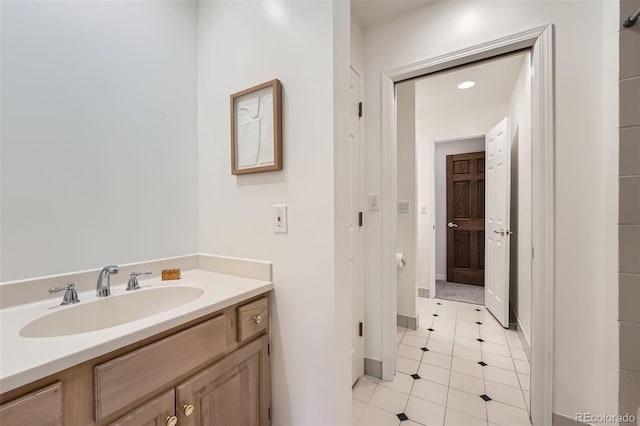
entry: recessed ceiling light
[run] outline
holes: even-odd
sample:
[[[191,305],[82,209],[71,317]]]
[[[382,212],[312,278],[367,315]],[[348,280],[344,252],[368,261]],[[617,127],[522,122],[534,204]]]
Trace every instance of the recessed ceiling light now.
[[[460,83],[458,86],[458,88],[462,90],[467,89],[474,87],[476,83],[473,81],[467,81]]]

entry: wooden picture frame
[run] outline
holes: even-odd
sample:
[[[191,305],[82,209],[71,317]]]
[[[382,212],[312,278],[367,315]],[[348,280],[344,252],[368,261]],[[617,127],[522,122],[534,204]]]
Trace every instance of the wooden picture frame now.
[[[278,78],[270,81],[230,95],[231,125],[231,165],[232,174],[235,175],[282,170],[282,137],[281,114],[281,84]]]

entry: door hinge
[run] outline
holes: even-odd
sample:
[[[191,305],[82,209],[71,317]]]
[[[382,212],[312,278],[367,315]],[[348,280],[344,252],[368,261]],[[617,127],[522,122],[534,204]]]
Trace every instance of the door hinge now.
[[[531,247],[531,256],[533,260],[534,257],[534,247]]]
[[[271,424],[271,407],[269,407],[268,410],[268,416],[269,424]]]
[[[358,105],[358,117],[362,117],[363,115],[363,102],[359,102]]]
[[[362,337],[363,337],[363,322],[359,322],[359,336]]]
[[[363,213],[362,211],[358,213],[358,219],[359,227],[362,227],[363,225]]]
[[[268,344],[267,349],[267,355],[270,356],[270,344]]]

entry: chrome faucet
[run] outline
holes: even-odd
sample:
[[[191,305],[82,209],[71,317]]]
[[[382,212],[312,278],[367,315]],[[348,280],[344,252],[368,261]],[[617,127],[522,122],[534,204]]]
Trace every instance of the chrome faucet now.
[[[66,305],[78,303],[80,301],[76,292],[74,283],[69,283],[64,286],[59,287],[55,287],[48,290],[49,294],[53,294],[61,291],[65,291],[65,293],[61,305]]]
[[[110,295],[110,275],[115,274],[119,272],[119,267],[116,265],[110,265],[104,267],[101,271],[97,282],[96,295],[99,297],[105,297]],[[106,284],[103,282],[106,278]]]

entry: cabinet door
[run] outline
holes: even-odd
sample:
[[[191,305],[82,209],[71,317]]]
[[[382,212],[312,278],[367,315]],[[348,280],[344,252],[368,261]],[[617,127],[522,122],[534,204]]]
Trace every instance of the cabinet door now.
[[[143,405],[134,411],[109,424],[109,426],[166,426],[169,419],[175,415],[175,391],[171,389],[148,403]]]
[[[177,387],[177,414],[180,426],[267,426],[269,422],[270,390],[270,380],[268,350],[268,336],[263,336],[237,350],[222,360],[201,372]]]
[[[0,424],[10,426],[18,426],[22,425],[27,426],[35,425],[42,426],[60,426],[63,424],[62,419],[63,408],[62,407],[62,397],[61,382],[56,383],[40,390],[28,394],[23,397],[0,406]]]

